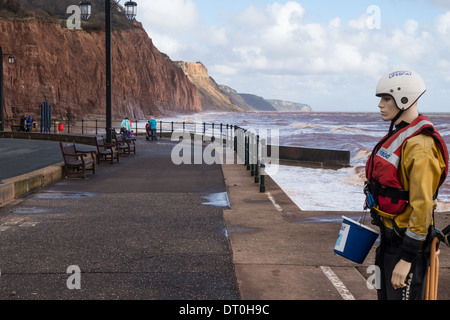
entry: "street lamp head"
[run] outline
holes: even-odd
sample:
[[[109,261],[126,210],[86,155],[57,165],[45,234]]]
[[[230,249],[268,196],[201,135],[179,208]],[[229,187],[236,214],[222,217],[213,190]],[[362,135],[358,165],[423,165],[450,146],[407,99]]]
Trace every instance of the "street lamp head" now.
[[[135,19],[135,18],[137,14],[137,3],[133,1],[127,1],[125,4],[125,14],[128,19],[131,20]]]
[[[14,56],[10,55],[8,58],[9,65],[10,64],[14,64],[15,63],[15,59]]]
[[[88,20],[91,14],[91,2],[87,1],[81,1],[79,4],[79,5],[81,12],[81,18],[84,20]]]

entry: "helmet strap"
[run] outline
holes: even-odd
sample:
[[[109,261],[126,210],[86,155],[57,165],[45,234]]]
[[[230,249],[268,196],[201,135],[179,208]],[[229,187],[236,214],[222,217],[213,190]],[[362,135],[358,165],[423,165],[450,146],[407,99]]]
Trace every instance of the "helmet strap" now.
[[[398,120],[405,110],[400,110],[398,113],[391,122],[390,128],[389,130],[389,134],[387,135],[391,136],[393,133],[393,129],[396,121]]]

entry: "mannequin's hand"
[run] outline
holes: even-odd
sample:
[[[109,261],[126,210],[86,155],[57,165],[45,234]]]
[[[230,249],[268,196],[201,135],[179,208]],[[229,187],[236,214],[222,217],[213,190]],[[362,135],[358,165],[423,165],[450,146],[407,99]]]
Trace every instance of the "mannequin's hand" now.
[[[395,290],[396,289],[407,287],[405,281],[411,267],[411,263],[403,260],[400,260],[396,265],[393,271],[392,275],[391,282]]]

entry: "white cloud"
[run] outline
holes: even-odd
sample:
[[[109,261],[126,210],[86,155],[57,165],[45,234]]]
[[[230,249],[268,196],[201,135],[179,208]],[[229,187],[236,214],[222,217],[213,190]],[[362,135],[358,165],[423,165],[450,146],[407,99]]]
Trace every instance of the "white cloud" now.
[[[415,35],[418,29],[419,25],[417,21],[410,19],[406,21],[404,25],[405,32],[409,35]]]
[[[450,9],[450,2],[447,0],[429,0],[427,1],[434,5],[440,6],[445,8]]]
[[[288,34],[296,30],[300,27],[302,18],[303,18],[305,11],[303,7],[299,3],[291,1],[283,5],[278,3],[275,3],[267,7],[267,12],[271,15],[275,22],[272,28],[276,29],[280,34]]]
[[[334,54],[335,60],[333,64],[334,68],[339,72],[344,72],[347,70],[353,70],[358,69],[361,65],[363,59],[360,52],[358,48],[349,44],[343,43],[338,43],[335,47],[335,52]]]
[[[369,16],[365,14],[355,19],[353,19],[348,22],[348,26],[355,29],[360,30],[365,30],[369,28],[367,27]]]
[[[161,43],[165,44],[162,46],[157,45],[158,49],[162,52],[170,55],[170,53],[175,52],[181,52],[186,49],[186,43],[176,38],[166,34],[155,31],[151,33],[154,39],[158,39],[158,44]]]
[[[190,51],[190,42],[185,40],[194,37],[200,24],[200,19],[197,6],[193,0],[164,0],[163,6],[160,1],[140,1],[138,7],[138,20],[141,21],[144,27],[158,49],[170,56]]]
[[[436,20],[435,26],[436,30],[440,35],[445,36],[449,35],[450,33],[450,11],[445,14],[438,17]]]
[[[197,26],[199,21],[199,16],[196,4],[190,0],[166,0],[162,3],[158,1],[141,1],[139,4],[139,19],[147,21],[151,21],[152,26],[156,26],[160,29],[165,29],[168,33],[172,30],[179,31],[186,28],[191,29]]]
[[[213,46],[230,46],[227,29],[223,27],[217,26],[211,26],[207,28],[202,28],[200,34],[203,42],[211,44]]]
[[[297,95],[299,102],[311,103],[307,97],[325,102],[324,97],[336,95],[336,99],[357,92],[360,98],[372,92],[378,78],[388,70],[397,66],[415,69],[431,81],[437,72],[447,84],[450,80],[450,70],[443,67],[450,65],[448,54],[450,50],[450,11],[437,17],[432,23],[425,25],[414,19],[406,20],[397,26],[382,23],[380,29],[368,27],[369,16],[365,13],[344,23],[337,17],[325,22],[317,23],[308,19],[308,14],[299,2],[274,3],[264,7],[250,6],[235,14],[223,15],[229,20],[222,24],[208,25],[203,23],[193,0],[166,0],[163,7],[158,1],[146,1],[140,4],[140,18],[158,48],[175,60],[202,61],[207,67],[212,77],[219,83],[227,85],[239,91],[259,94],[269,98],[286,99]]]
[[[270,67],[267,58],[264,56],[261,48],[256,46],[243,46],[241,47],[236,47],[232,50],[241,58],[241,65],[243,68],[256,69],[264,70]]]
[[[238,74],[238,69],[228,64],[223,65],[219,64],[215,64],[217,65],[213,65],[208,69],[216,73],[221,74],[225,76],[234,76]]]
[[[333,19],[329,22],[328,26],[331,28],[339,28],[341,25],[341,21],[339,17],[337,17]]]

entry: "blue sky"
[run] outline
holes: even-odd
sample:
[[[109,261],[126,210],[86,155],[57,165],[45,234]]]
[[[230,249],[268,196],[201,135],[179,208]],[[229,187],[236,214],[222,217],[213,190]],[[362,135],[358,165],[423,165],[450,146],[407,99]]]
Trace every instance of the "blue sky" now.
[[[172,60],[201,61],[217,83],[226,85],[242,93],[252,93],[268,99],[281,99],[309,104],[316,111],[377,111],[378,100],[374,95],[375,86],[382,74],[398,67],[412,69],[420,73],[427,83],[427,92],[420,100],[419,108],[421,112],[450,112],[450,0],[353,0],[329,1],[325,0],[305,1],[237,0],[137,0],[138,6],[137,20],[141,22],[158,49],[170,56]]]

